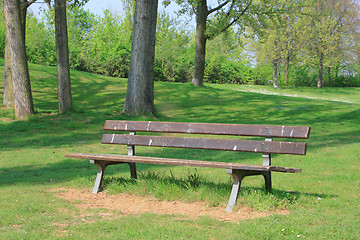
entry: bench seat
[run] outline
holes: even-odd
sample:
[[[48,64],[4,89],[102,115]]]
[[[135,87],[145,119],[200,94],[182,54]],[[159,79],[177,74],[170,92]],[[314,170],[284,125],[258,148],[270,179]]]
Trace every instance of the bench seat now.
[[[231,169],[259,171],[287,172],[288,173],[300,173],[302,169],[298,168],[283,167],[275,166],[253,165],[236,163],[220,162],[205,161],[191,160],[180,159],[164,158],[153,157],[135,156],[122,155],[110,154],[93,154],[75,153],[70,154],[66,154],[66,157],[84,159],[98,161],[106,161],[124,163],[142,163],[149,164],[172,165],[182,166],[205,167],[216,168]]]

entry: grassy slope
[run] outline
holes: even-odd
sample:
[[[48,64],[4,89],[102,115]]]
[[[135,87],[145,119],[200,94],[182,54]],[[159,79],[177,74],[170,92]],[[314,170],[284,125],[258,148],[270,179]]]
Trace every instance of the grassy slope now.
[[[238,202],[263,211],[287,207],[291,212],[289,216],[276,215],[260,219],[241,221],[237,224],[221,222],[204,217],[198,220],[190,220],[172,216],[159,216],[152,214],[122,217],[115,220],[98,219],[92,223],[87,223],[75,216],[79,209],[54,196],[49,190],[59,187],[91,188],[96,168],[85,161],[64,158],[66,152],[125,153],[126,148],[99,145],[104,119],[125,119],[130,118],[119,114],[122,109],[126,91],[126,80],[72,71],[73,97],[75,110],[72,114],[58,115],[56,97],[56,68],[30,65],[34,102],[38,114],[27,121],[14,121],[12,110],[0,108],[0,217],[0,239],[82,238],[181,239],[189,236],[195,239],[233,239],[241,237],[248,239],[307,238],[358,239],[360,185],[359,181],[360,125],[360,88],[334,88],[321,90],[310,88],[273,90],[269,87],[256,87],[225,85],[207,85],[201,89],[188,84],[156,83],[155,100],[161,121],[180,121],[296,125],[310,125],[312,129],[307,156],[275,156],[273,162],[278,165],[299,167],[303,169],[302,174],[290,174],[274,173],[273,178],[274,191],[270,194],[264,193],[262,180],[259,176],[246,179]],[[105,180],[106,188],[111,193],[129,191],[139,194],[150,194],[162,199],[181,199],[185,201],[205,200],[211,205],[226,204],[230,187],[230,179],[223,170],[199,168],[200,169],[150,165],[140,165],[141,176],[139,181],[128,181],[129,175],[127,166],[110,166]],[[253,154],[210,152],[178,149],[142,148],[138,147],[139,154],[190,159],[237,161],[244,159],[249,163],[261,163],[260,156]],[[300,92],[303,97],[275,96],[270,93],[293,94]],[[0,76],[3,76],[3,60],[0,59]],[[324,99],[310,99],[305,97],[320,97]],[[268,94],[255,93],[254,89]],[[132,118],[137,121],[146,118]]]

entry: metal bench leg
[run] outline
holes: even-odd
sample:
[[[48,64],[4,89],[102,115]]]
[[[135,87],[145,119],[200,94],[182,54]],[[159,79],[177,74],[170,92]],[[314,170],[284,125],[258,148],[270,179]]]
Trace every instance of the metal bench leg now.
[[[235,206],[236,201],[241,185],[241,183],[246,174],[244,171],[238,171],[231,169],[226,169],[226,173],[231,174],[233,177],[233,184],[232,189],[229,200],[226,210],[226,212],[231,212],[233,207]]]
[[[92,193],[96,194],[97,193],[102,190],[102,184],[105,171],[106,167],[111,164],[109,163],[111,162],[103,161],[90,160],[91,165],[92,164],[95,164],[98,168],[97,176],[95,182],[95,184],[93,188]]]
[[[240,190],[241,184],[243,179],[248,176],[260,175],[264,175],[266,191],[270,192],[271,190],[271,172],[259,171],[242,170],[230,169],[226,169],[227,173],[232,175],[233,177],[233,185],[231,193],[228,204],[226,210],[227,212],[231,212],[233,207],[234,207],[237,199],[238,194]]]
[[[93,188],[92,193],[96,194],[97,193],[100,191],[102,191],[102,184],[106,167],[110,165],[120,164],[124,164],[126,162],[118,162],[104,161],[90,160],[91,165],[92,164],[95,164],[98,168],[97,176],[95,182],[95,184]],[[137,179],[136,163],[128,163],[128,164],[130,167],[131,178]]]
[[[270,193],[272,188],[271,176],[271,172],[270,171],[268,172],[263,172],[262,174],[264,177],[265,181],[265,185],[266,191]]]
[[[137,175],[136,164],[134,163],[128,163],[128,164],[130,168],[130,170],[131,178],[136,179],[137,179]]]

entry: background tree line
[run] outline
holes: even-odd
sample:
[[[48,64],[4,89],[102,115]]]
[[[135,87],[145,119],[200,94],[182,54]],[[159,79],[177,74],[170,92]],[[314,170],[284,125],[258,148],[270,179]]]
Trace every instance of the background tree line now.
[[[256,22],[250,8],[241,20],[228,27],[219,28],[220,15],[208,16],[206,34],[211,37],[207,42],[203,82],[249,84],[267,84],[270,79],[277,84],[289,86],[360,86],[359,73],[359,1],[344,0],[340,1],[310,0],[302,1],[290,1],[278,0],[268,2],[272,14],[262,14],[261,24]],[[128,77],[131,47],[133,5],[129,2],[126,6],[125,15],[106,10],[102,16],[95,15],[76,5],[68,5],[68,24],[70,68],[117,77]],[[195,28],[190,28],[174,16],[163,12],[158,15],[155,62],[155,80],[174,82],[188,82],[192,81],[195,62]],[[29,62],[47,65],[56,65],[56,53],[53,17],[49,11],[40,16],[28,12],[26,28],[26,48]],[[0,56],[4,57],[5,33],[5,26],[1,10],[0,27]],[[186,14],[196,14],[195,7],[193,13],[188,3]]]
[[[102,74],[110,76],[127,78],[129,70],[133,22],[131,18],[131,8],[127,9],[125,17],[105,9],[103,16],[96,15],[79,7],[69,6],[67,15],[69,40],[70,64],[72,69]],[[155,71],[155,80],[174,82],[186,82],[191,81],[194,62],[194,46],[193,32],[177,19],[162,11],[158,17],[156,40]],[[209,43],[207,51],[209,56],[206,62],[208,66],[205,70],[205,82],[215,82],[224,83],[228,82],[246,84],[255,80],[251,77],[253,69],[246,58],[240,39],[232,28],[225,33],[219,36]],[[26,43],[28,59],[32,63],[56,66],[56,58],[54,28],[51,15],[46,11],[41,18],[32,13],[28,13],[26,32]]]

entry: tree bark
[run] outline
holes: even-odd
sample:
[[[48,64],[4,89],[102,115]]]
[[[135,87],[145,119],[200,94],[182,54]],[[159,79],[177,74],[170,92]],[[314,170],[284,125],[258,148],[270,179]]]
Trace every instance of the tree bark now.
[[[284,74],[284,84],[287,85],[289,77],[289,68],[290,58],[288,55],[285,59]]]
[[[6,29],[8,36],[8,45],[10,53],[11,73],[12,78],[13,82],[13,87],[15,99],[15,114],[16,118],[21,119],[27,118],[29,115],[34,113],[34,110],[32,98],[30,80],[28,66],[26,55],[25,40],[25,32],[23,26],[23,12],[21,9],[21,4],[17,1],[4,0],[4,13],[5,17]]]
[[[272,63],[273,67],[273,84],[274,88],[278,88],[278,61],[277,59],[273,59]]]
[[[205,35],[206,27],[206,22],[208,14],[207,4],[207,0],[201,0],[196,7],[196,24],[195,47],[195,63],[193,75],[192,84],[197,86],[202,85],[203,85],[203,81],[205,68],[206,43],[207,39]]]
[[[13,85],[11,70],[11,62],[10,55],[9,40],[8,31],[6,31],[5,46],[5,55],[4,74],[4,82],[3,101],[3,105],[6,107],[14,107],[15,105],[15,99]]]
[[[128,84],[124,108],[123,112],[133,115],[155,115],[156,113],[154,102],[154,67],[155,45],[157,13],[158,0],[136,0],[134,20],[132,40],[132,46],[129,70]]]
[[[56,41],[57,63],[57,68],[58,90],[58,105],[60,113],[64,113],[72,109],[72,98],[71,91],[70,72],[69,59],[68,36],[67,27],[66,4],[66,0],[55,0],[55,35]]]
[[[13,85],[12,75],[11,70],[10,49],[10,48],[6,46],[8,45],[10,40],[9,39],[7,31],[6,30],[5,51],[5,58],[4,79],[4,88],[3,101],[3,105],[7,107],[14,107],[15,105],[15,99]],[[21,29],[23,33],[23,39],[25,43],[26,18],[27,12],[27,1],[24,1],[20,2],[19,0],[19,7],[21,23]]]
[[[319,60],[319,74],[318,78],[317,87],[320,88],[323,86],[323,55],[324,54],[320,53]]]

